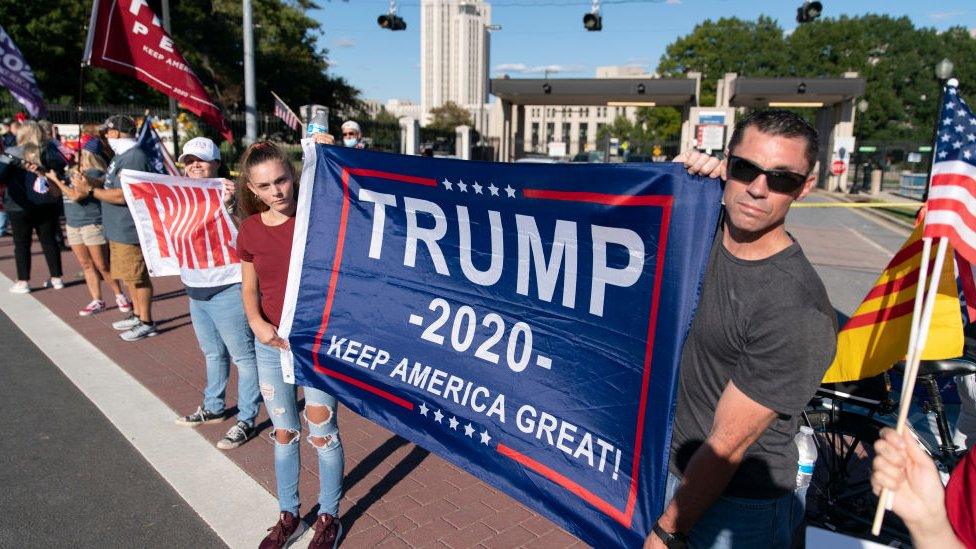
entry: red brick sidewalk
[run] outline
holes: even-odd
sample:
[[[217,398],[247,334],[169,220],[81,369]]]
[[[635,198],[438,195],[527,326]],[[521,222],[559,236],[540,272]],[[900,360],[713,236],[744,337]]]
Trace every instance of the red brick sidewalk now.
[[[343,408],[339,417],[346,462],[345,493],[340,508],[346,533],[343,544],[348,547],[538,547],[553,548],[584,545],[543,517],[444,460]],[[86,319],[78,316],[77,311],[90,301],[78,263],[71,252],[62,253],[67,288],[57,291],[48,289],[33,292],[34,297],[123,368],[173,410],[173,418],[159,418],[162,422],[193,411],[200,403],[205,382],[203,360],[190,323],[187,300],[177,277],[154,279],[156,294],[152,310],[161,335],[135,343],[122,342],[109,324],[122,316],[116,309]],[[263,406],[257,422],[262,435],[239,448],[226,453],[229,457],[273,495],[274,491],[273,450],[268,435],[271,425]],[[314,507],[317,491],[314,451],[302,443],[303,475],[300,489],[305,512]],[[10,237],[0,238],[0,270],[10,279],[16,278]],[[35,243],[31,287],[40,288],[48,270]],[[227,422],[197,428],[209,440],[215,444],[231,425]],[[228,403],[236,402],[236,376],[233,372],[228,388]],[[276,517],[268,516],[269,527]]]

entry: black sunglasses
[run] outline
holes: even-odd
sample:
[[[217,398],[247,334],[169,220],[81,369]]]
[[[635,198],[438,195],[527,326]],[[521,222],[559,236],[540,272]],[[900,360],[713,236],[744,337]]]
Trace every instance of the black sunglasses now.
[[[793,172],[782,170],[765,170],[745,159],[734,155],[728,155],[729,176],[734,179],[748,183],[752,182],[761,174],[766,176],[767,185],[771,191],[786,194],[792,194],[805,183],[807,176]]]

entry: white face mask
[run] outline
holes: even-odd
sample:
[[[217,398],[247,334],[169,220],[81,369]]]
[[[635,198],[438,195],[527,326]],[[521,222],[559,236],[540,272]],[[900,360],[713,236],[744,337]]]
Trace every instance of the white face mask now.
[[[113,151],[117,155],[122,154],[135,146],[137,142],[134,138],[130,138],[107,138],[108,142]]]
[[[343,142],[346,147],[353,147],[358,144],[358,139],[354,138],[345,138],[344,137]]]

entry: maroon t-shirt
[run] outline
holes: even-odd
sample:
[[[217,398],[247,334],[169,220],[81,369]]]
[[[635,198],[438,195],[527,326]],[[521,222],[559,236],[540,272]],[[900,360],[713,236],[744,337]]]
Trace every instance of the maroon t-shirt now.
[[[279,226],[266,226],[261,218],[261,214],[254,214],[245,219],[239,226],[237,248],[240,259],[252,263],[257,274],[262,312],[265,319],[276,327],[280,325],[292,243],[292,239],[295,227],[295,218],[292,217]]]

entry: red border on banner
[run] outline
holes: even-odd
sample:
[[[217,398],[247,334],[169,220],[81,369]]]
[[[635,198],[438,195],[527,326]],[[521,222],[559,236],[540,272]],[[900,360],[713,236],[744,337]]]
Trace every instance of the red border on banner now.
[[[497,452],[521,464],[576,495],[600,511],[627,527],[631,526],[636,504],[639,469],[651,369],[651,361],[664,265],[673,197],[656,195],[620,195],[588,192],[523,189],[524,198],[602,204],[612,206],[639,207],[658,207],[663,210],[658,242],[659,246],[655,268],[655,282],[652,292],[636,428],[631,482],[625,507],[622,511],[569,478],[536,460],[500,443],[496,447]],[[342,169],[343,203],[341,211],[336,247],[322,320],[312,348],[313,369],[317,372],[350,384],[412,411],[414,404],[386,390],[325,367],[319,360],[319,352],[330,318],[342,260],[349,208],[349,176],[363,176],[431,187],[437,187],[437,180],[367,169]]]

